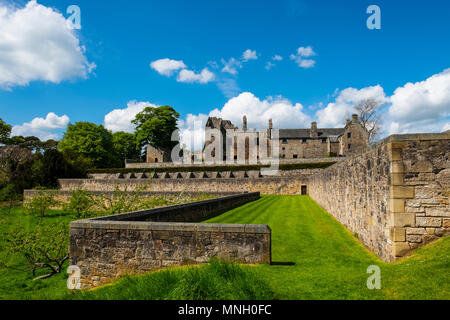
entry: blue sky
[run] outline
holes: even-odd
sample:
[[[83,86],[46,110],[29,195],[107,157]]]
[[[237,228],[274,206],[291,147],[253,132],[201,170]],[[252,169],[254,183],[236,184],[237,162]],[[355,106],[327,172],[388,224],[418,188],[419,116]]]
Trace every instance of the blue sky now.
[[[248,1],[104,1],[97,0],[39,1],[30,10],[35,18],[42,14],[43,24],[31,19],[12,19],[27,5],[28,1],[0,1],[0,8],[8,8],[1,19],[0,48],[14,53],[13,58],[0,58],[0,69],[21,75],[2,80],[0,73],[0,118],[18,127],[15,133],[34,133],[43,137],[57,135],[63,131],[67,122],[86,121],[105,124],[105,115],[116,109],[123,109],[122,116],[141,103],[173,106],[180,114],[186,128],[190,118],[202,119],[216,108],[215,115],[227,116],[235,122],[246,112],[250,125],[259,126],[271,115],[275,118],[275,126],[303,127],[315,119],[324,126],[340,125],[351,111],[354,100],[372,95],[385,103],[385,134],[410,131],[437,132],[450,128],[450,72],[445,71],[450,67],[450,3],[444,0],[414,1],[365,1],[357,0],[335,1],[316,0]],[[68,30],[78,43],[66,43],[59,33],[55,35],[58,22],[56,16],[49,18],[35,6],[42,6],[67,18],[66,8],[74,3],[81,8],[81,30]],[[172,71],[172,76],[163,75],[149,64],[160,59],[182,62],[185,67]],[[368,6],[374,4],[381,8],[381,30],[369,30],[366,25]],[[54,52],[46,52],[59,44],[67,53],[59,60]],[[224,73],[223,69],[233,57],[237,74]],[[13,40],[3,45],[1,37],[9,32],[12,39],[22,38],[22,46]],[[213,78],[201,84],[199,73],[206,68]],[[176,81],[182,69],[193,71],[188,76],[184,81]],[[21,61],[26,50],[34,51],[30,62]],[[307,67],[300,66],[297,59],[315,61]],[[253,55],[247,62],[242,56],[247,49]],[[430,117],[422,112],[431,102]],[[55,24],[45,28],[47,21],[54,18]],[[36,71],[34,66],[45,65],[45,70]],[[47,116],[50,112],[55,114],[53,123]],[[60,68],[50,75],[48,68]],[[272,59],[276,55],[282,56],[282,61]],[[121,128],[119,124],[110,124],[111,128]],[[79,47],[83,52],[69,53]]]

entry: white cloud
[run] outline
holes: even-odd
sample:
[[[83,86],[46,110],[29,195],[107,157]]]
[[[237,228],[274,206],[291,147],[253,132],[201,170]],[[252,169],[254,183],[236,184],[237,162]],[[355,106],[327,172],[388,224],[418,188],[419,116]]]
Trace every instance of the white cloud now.
[[[303,113],[303,106],[299,103],[294,104],[282,97],[271,97],[261,100],[249,92],[243,92],[238,96],[231,99],[220,109],[215,109],[209,113],[212,116],[220,117],[224,119],[230,120],[236,125],[240,127],[242,123],[242,118],[245,114],[248,119],[248,126],[251,128],[267,128],[269,118],[273,119],[274,128],[294,128],[309,127],[311,122],[309,116]]]
[[[241,90],[238,85],[235,79],[229,78],[221,78],[216,81],[216,83],[219,89],[224,95],[225,97],[229,99],[236,96]]]
[[[0,6],[0,88],[9,89],[14,86],[22,86],[27,85],[32,81],[41,80],[56,83],[73,78],[86,78],[91,71],[96,67],[94,63],[89,63],[84,54],[86,49],[81,45],[74,29],[70,27],[63,15],[50,8],[39,4],[34,0],[28,2],[24,8],[17,8],[8,6],[1,1]]]
[[[445,123],[441,130],[442,132],[450,130],[450,122],[446,122],[448,123]]]
[[[221,71],[224,72],[234,75],[235,75],[239,72],[236,70],[242,68],[242,63],[238,60],[232,57],[227,61],[223,59],[221,59],[221,61],[224,66]]]
[[[292,54],[290,55],[290,59],[296,62],[299,67],[304,68],[311,68],[315,66],[316,62],[315,60],[309,59],[305,59],[316,55],[317,54],[313,51],[312,47],[308,46],[309,47],[299,47],[297,50],[296,54]]]
[[[272,58],[272,60],[277,61],[282,61],[283,59],[283,57],[279,55],[276,54],[276,56],[275,54]]]
[[[160,59],[152,62],[150,63],[150,67],[159,73],[159,74],[167,76],[171,76],[175,71],[186,68],[186,66],[182,60],[174,60],[167,58],[163,58],[165,59]]]
[[[315,56],[316,54],[313,50],[311,46],[307,46],[309,47],[299,47],[297,50],[297,55],[301,56],[302,57],[308,57]]]
[[[137,114],[147,107],[159,107],[156,105],[152,104],[149,102],[145,102],[129,101],[125,109],[116,109],[105,115],[104,119],[105,127],[106,128],[114,132],[121,131],[130,132],[130,133],[134,132],[135,126],[131,122]]]
[[[257,60],[258,58],[256,50],[253,51],[249,49],[248,49],[243,53],[242,57],[244,62],[246,62],[250,60]]]
[[[446,118],[450,117],[450,69],[447,69],[442,72],[434,75],[423,81],[414,83],[408,83],[402,87],[397,88],[390,99],[391,103],[388,112],[389,117],[393,119],[393,129],[397,129],[397,132],[405,133],[412,132],[419,130],[418,132],[426,132],[422,130],[430,130],[436,132],[440,132],[440,126]]]
[[[185,69],[181,70],[178,75],[177,80],[179,82],[184,82],[191,83],[196,82],[204,84],[214,80],[215,76],[214,73],[213,73],[206,68],[205,68],[198,74],[193,71]]]
[[[268,70],[272,69],[271,68],[275,66],[275,64],[269,61],[266,63],[265,69]]]
[[[13,136],[35,136],[42,140],[54,139],[58,139],[58,134],[51,131],[65,128],[68,124],[70,120],[68,116],[66,115],[59,116],[52,112],[47,114],[45,119],[40,117],[35,118],[30,122],[19,125],[13,126],[11,134]]]
[[[379,84],[375,86],[367,87],[359,90],[354,88],[348,88],[339,92],[334,102],[329,103],[325,108],[317,111],[316,115],[318,119],[318,125],[322,127],[343,127],[345,123],[345,119],[351,117],[351,114],[355,112],[354,106],[362,100],[372,98],[382,103],[386,103],[388,100],[383,89]]]

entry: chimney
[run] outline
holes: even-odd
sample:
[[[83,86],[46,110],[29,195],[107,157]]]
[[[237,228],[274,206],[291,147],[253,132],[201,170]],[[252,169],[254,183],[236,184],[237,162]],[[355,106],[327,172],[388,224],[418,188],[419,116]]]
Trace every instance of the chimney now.
[[[310,135],[313,139],[314,138],[318,137],[317,127],[317,123],[316,122],[312,122],[311,124],[311,128]]]
[[[273,124],[272,119],[269,119],[268,123],[269,123],[268,127],[270,131],[273,127]]]
[[[242,128],[245,132],[247,129],[247,118],[245,114],[243,117],[243,126]]]
[[[360,120],[358,120],[358,115],[357,114],[353,114],[352,117],[352,123],[356,123]]]
[[[346,123],[345,127],[347,127],[351,124],[351,120],[350,119],[346,119]]]

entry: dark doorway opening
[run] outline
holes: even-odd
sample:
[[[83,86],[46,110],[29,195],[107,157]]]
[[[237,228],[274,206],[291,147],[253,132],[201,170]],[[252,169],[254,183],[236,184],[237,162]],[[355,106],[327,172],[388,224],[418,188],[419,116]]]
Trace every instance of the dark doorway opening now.
[[[307,195],[307,187],[308,186],[305,185],[301,186],[301,195]]]

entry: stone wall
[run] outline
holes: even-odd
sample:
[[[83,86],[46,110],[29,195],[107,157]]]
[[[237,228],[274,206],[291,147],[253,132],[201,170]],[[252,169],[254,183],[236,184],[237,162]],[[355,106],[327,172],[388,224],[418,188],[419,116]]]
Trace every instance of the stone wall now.
[[[308,184],[311,197],[349,229],[354,232],[365,245],[386,261],[392,261],[407,254],[412,250],[450,232],[449,220],[450,216],[449,200],[450,170],[450,134],[440,134],[406,135],[392,135],[365,152],[354,156],[334,165],[311,177]]]
[[[232,192],[236,193],[245,192],[259,192],[262,194],[301,194],[301,186],[306,184],[311,174],[281,177],[245,178],[234,177],[229,179],[229,173],[221,173],[222,178],[208,178],[204,179],[176,178],[177,173],[173,173],[171,177],[167,178],[149,179],[59,179],[61,190],[75,190],[81,188],[90,191],[113,191],[116,186],[122,189],[126,187],[130,191],[135,190],[139,187],[146,187],[145,191],[173,191],[180,192],[184,191],[201,192]]]
[[[188,221],[192,219],[196,220],[200,216],[191,214],[196,211],[205,212],[204,201],[181,206],[192,208],[189,212],[181,210],[180,206],[165,207],[166,212],[161,216],[162,209],[155,209],[146,211],[72,222],[70,226],[70,263],[79,267],[81,272],[81,288],[86,289],[105,284],[128,274],[139,274],[165,267],[204,263],[213,257],[241,263],[271,263],[271,229],[265,225],[238,225],[216,224],[160,222],[148,222],[154,219],[158,220],[163,217],[178,220],[181,213],[186,215],[183,220]],[[222,205],[213,207],[215,208],[239,205],[238,196],[228,197],[229,204],[225,204],[226,198],[222,199]],[[254,194],[240,195],[242,200],[250,201],[260,195]],[[146,221],[130,221],[142,219]]]
[[[158,197],[173,198],[182,197],[182,199],[188,200],[199,196],[206,195],[213,197],[220,197],[232,195],[236,194],[236,192],[195,192],[187,191],[183,192],[171,191],[141,191],[140,194],[140,198],[147,199],[154,197]],[[55,195],[55,199],[63,203],[66,203],[70,201],[71,193],[73,191],[67,190],[24,190],[23,197],[24,195],[24,201],[28,201],[37,195],[44,193],[51,193]],[[111,197],[114,193],[114,191],[88,191],[93,197],[96,201],[102,197]],[[133,193],[134,191],[129,192]]]

